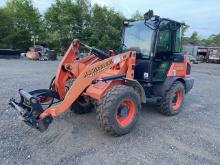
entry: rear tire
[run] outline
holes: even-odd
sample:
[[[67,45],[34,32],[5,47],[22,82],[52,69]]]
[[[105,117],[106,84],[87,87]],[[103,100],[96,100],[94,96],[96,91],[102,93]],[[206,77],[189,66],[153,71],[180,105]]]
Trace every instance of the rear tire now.
[[[180,112],[184,98],[185,93],[185,89],[183,83],[179,82],[181,81],[177,81],[175,82],[174,82],[170,89],[167,92],[160,102],[159,101],[158,107],[158,111],[163,114],[168,116],[172,116],[176,115]]]
[[[114,136],[120,136],[129,133],[135,125],[137,121],[138,117],[139,111],[141,108],[141,104],[138,95],[133,88],[128,86],[122,85],[118,86],[116,86],[107,91],[100,101],[98,102],[97,107],[97,119],[100,125],[104,130],[107,133]]]

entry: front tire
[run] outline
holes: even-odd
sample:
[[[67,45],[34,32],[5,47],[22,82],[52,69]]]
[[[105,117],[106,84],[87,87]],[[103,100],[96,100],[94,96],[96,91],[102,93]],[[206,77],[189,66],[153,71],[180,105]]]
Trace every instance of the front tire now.
[[[184,98],[185,94],[185,89],[183,83],[179,82],[181,81],[177,81],[175,82],[174,82],[170,89],[167,92],[160,102],[159,101],[158,108],[159,112],[163,114],[168,116],[172,116],[176,115],[180,112]]]
[[[135,125],[137,121],[138,117],[139,111],[141,108],[141,104],[138,95],[133,88],[128,86],[122,85],[118,86],[116,86],[107,91],[100,101],[98,102],[97,109],[97,118],[100,125],[104,130],[106,132],[111,135],[116,136],[120,136],[129,133]]]

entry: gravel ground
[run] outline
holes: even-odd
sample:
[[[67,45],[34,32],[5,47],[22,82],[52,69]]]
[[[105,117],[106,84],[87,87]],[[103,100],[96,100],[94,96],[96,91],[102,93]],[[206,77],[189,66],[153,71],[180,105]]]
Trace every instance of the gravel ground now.
[[[142,114],[136,127],[130,134],[120,137],[112,137],[106,134],[99,128],[95,117],[95,113],[91,113],[86,115],[76,115],[68,112],[56,118],[46,133],[40,133],[30,128],[18,119],[14,110],[7,105],[8,101],[10,97],[18,97],[17,89],[23,88],[27,91],[42,88],[47,88],[49,83],[55,72],[58,62],[37,62],[22,60],[4,60],[0,59],[0,81],[1,85],[0,92],[0,164],[85,164],[93,164],[97,165],[112,164],[132,165],[137,164],[187,164],[185,165],[194,164],[220,164],[220,90],[219,86],[220,78],[220,65],[214,64],[203,64],[193,65],[193,75],[195,78],[195,85],[193,90],[186,96],[182,110],[179,115],[172,117],[167,117],[162,115],[155,111],[155,105],[145,105],[142,109]]]

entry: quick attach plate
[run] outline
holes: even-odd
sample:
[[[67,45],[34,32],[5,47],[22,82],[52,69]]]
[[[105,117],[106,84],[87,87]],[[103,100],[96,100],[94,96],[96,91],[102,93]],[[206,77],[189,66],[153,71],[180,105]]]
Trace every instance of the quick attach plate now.
[[[27,92],[23,90],[19,90],[20,97],[21,99],[19,103],[16,102],[14,98],[10,99],[9,104],[16,110],[17,110],[22,117],[24,122],[28,125],[40,131],[40,132],[44,132],[48,128],[51,123],[53,119],[51,116],[47,116],[46,118],[40,120],[39,117],[41,113],[43,113],[44,110],[36,97]]]

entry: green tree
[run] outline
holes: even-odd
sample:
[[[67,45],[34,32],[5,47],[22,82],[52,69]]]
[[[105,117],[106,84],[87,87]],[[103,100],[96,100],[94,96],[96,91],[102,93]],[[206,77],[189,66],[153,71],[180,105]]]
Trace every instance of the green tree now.
[[[41,26],[41,17],[38,11],[33,5],[31,0],[9,0],[6,2],[6,6],[4,9],[6,14],[10,19],[10,23],[12,24],[11,28],[12,28],[14,32],[12,36],[10,38],[10,42],[13,47],[26,49],[27,48],[32,44],[30,40],[32,34],[36,34],[40,35],[42,31]]]
[[[214,34],[216,35],[211,35],[208,39],[211,45],[211,43],[212,43],[216,44],[220,46],[220,34]]]
[[[112,49],[117,51],[119,49],[121,41],[121,32],[123,19],[124,19],[122,15],[118,13],[111,9],[108,9],[106,6],[102,7],[96,4],[95,4],[93,8],[92,9],[92,13],[90,26],[92,35],[91,34],[90,40],[90,44],[96,46],[101,49],[106,50]]]
[[[200,43],[200,38],[197,32],[193,32],[191,36],[188,38],[190,39],[188,39],[191,44],[196,44]]]
[[[213,34],[211,35],[206,39],[203,39],[199,42],[202,42],[200,43],[207,46],[215,44],[214,45],[220,46],[220,34]]]
[[[12,22],[12,18],[6,14],[5,9],[1,8],[0,9],[0,21],[1,19],[0,24],[0,48],[13,48],[13,39],[15,36],[16,35],[14,31]]]
[[[69,46],[70,41],[74,38],[78,38],[83,42],[97,47],[105,50],[110,49],[118,50],[119,48],[121,35],[120,35],[122,24],[122,16],[118,13],[113,10],[109,9],[106,7],[102,7],[98,5],[91,6],[91,4],[86,0],[75,0],[77,1],[69,0],[56,0],[54,4],[49,8],[45,14],[45,24],[47,28],[48,41],[52,47],[59,48],[63,51]]]
[[[48,41],[52,47],[59,48],[63,51],[67,48],[70,42],[73,38],[78,38],[82,40],[85,40],[86,36],[90,35],[88,29],[90,17],[90,3],[86,0],[79,0],[75,1],[69,0],[56,0],[54,4],[46,11],[45,16],[45,23],[48,36]]]

